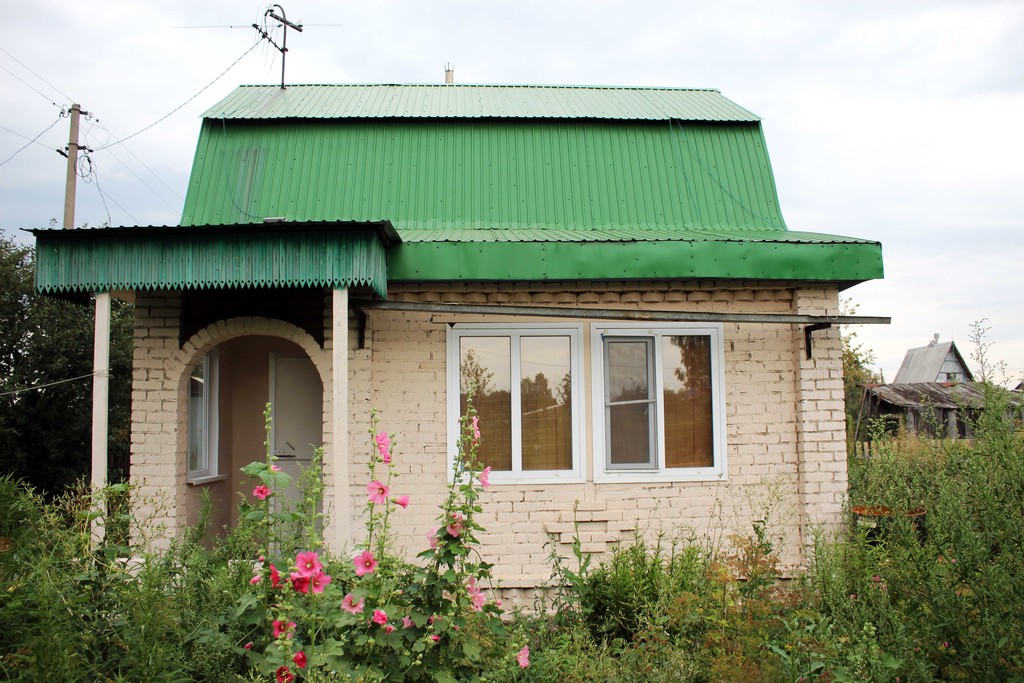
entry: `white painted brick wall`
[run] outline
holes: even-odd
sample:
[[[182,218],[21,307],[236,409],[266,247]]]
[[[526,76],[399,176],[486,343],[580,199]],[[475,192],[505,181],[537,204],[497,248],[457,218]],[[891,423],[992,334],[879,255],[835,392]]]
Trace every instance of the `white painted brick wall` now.
[[[750,532],[752,521],[762,516],[762,503],[773,498],[783,562],[800,565],[811,524],[839,525],[846,480],[840,345],[836,329],[814,332],[814,359],[804,359],[802,326],[728,323],[724,326],[728,481],[637,485],[576,483],[535,486],[495,486],[483,495],[481,551],[505,586],[530,588],[548,581],[548,533],[554,534],[559,554],[569,555],[575,502],[585,547],[600,554],[636,533],[709,534],[722,538]],[[355,320],[349,324],[350,488],[354,542],[362,538],[370,407],[379,408],[383,428],[395,434],[395,461],[399,476],[393,483],[393,492],[411,495],[409,510],[398,509],[392,517],[399,544],[412,557],[426,545],[426,535],[437,527],[438,506],[447,491],[446,325],[454,316],[368,310],[365,349],[357,349]],[[184,388],[184,368],[217,343],[244,334],[272,334],[297,342],[308,352],[324,378],[324,436],[328,449],[326,481],[330,482],[332,450],[330,357],[332,352],[330,296],[325,297],[325,343],[322,349],[298,329],[278,321],[240,319],[214,324],[177,349],[179,297],[175,292],[137,298],[132,453],[133,478],[142,482],[141,497],[170,499],[157,521],[174,531],[185,523]],[[390,285],[389,298],[399,301],[543,304],[720,312],[801,313],[837,313],[837,292],[833,289],[798,290],[740,282],[588,282],[575,285],[535,283]],[[328,492],[328,509],[333,509],[333,492]]]

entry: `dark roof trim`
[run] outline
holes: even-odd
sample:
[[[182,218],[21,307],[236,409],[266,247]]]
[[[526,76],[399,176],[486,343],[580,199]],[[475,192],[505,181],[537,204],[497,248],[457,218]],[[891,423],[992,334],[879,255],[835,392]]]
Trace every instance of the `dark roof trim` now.
[[[58,236],[62,239],[103,239],[111,236],[122,237],[131,236],[164,237],[181,236],[185,234],[201,234],[205,237],[243,233],[248,235],[269,234],[292,230],[308,232],[361,232],[369,230],[377,234],[383,246],[388,247],[401,243],[402,239],[389,220],[375,221],[306,221],[268,220],[260,223],[159,226],[121,226],[80,229],[28,228],[22,229],[36,236]]]

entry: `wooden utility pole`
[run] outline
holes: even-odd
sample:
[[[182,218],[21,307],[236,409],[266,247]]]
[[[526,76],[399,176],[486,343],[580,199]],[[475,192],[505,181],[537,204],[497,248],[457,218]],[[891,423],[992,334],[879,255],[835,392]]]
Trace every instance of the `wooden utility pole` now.
[[[67,167],[63,229],[73,229],[76,197],[76,186],[77,172],[79,124],[81,109],[79,104],[75,103],[70,108],[70,131],[67,149]]]

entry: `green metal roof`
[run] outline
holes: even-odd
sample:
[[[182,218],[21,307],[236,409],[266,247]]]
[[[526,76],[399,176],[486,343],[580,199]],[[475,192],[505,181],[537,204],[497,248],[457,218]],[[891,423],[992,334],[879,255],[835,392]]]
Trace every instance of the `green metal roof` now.
[[[386,299],[387,271],[385,245],[398,240],[389,223],[229,225],[196,229],[180,227],[109,228],[66,230],[55,229],[33,230],[36,238],[36,289],[44,293],[90,292],[120,290],[233,288],[242,287],[368,287]]]
[[[718,90],[669,88],[437,84],[433,85],[375,85],[291,85],[284,89],[277,86],[257,85],[240,87],[204,113],[204,117],[213,119],[346,118],[537,118],[644,120],[661,120],[755,122],[758,117],[722,96]]]
[[[240,88],[208,112],[201,128],[180,229],[104,232],[110,239],[71,238],[76,231],[37,231],[41,291],[77,291],[122,288],[276,285],[370,286],[385,297],[387,281],[728,278],[856,282],[882,276],[881,246],[877,242],[786,230],[759,120],[715,91],[647,88],[588,88],[553,86],[254,86]],[[366,231],[343,234],[326,226],[381,224],[387,220],[402,237],[402,243],[383,244]],[[268,217],[286,218],[290,223],[263,224]]]
[[[538,120],[394,119],[334,121],[298,120],[225,122],[207,119],[202,127],[181,221],[187,225],[257,222],[268,216],[285,216],[293,220],[390,220],[401,233],[408,229],[592,230],[617,228],[678,230],[715,229],[731,233],[785,229],[761,129],[757,123],[736,124]]]

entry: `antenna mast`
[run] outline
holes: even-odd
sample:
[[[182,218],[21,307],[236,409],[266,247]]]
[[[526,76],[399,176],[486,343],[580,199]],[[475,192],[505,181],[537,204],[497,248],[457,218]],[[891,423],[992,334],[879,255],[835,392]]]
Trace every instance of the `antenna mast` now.
[[[285,12],[282,6],[278,4],[274,4],[265,11],[264,18],[264,28],[255,23],[251,26],[258,31],[262,36],[265,39],[281,52],[282,56],[281,81],[281,88],[285,89],[285,61],[287,50],[287,29],[291,28],[301,32],[303,31],[302,23],[297,24],[287,20]],[[266,28],[266,21],[268,17],[277,21],[283,28],[282,44],[278,45],[270,36]]]

